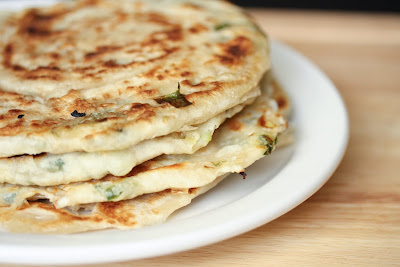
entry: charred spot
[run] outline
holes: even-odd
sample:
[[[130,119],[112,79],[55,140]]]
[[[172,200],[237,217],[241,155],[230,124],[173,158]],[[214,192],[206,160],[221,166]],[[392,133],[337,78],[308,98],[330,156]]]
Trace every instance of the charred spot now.
[[[71,116],[76,117],[82,117],[86,116],[86,113],[82,112],[84,113],[80,113],[76,110],[74,110],[71,114]]]
[[[251,53],[253,47],[251,42],[248,38],[241,36],[238,37],[224,44],[220,45],[223,52],[221,55],[217,55],[217,57],[220,61],[222,64],[226,64],[230,65],[239,63],[243,57],[244,57],[250,53]]]
[[[24,117],[24,114],[20,114],[19,116],[18,114],[18,119],[20,119]]]
[[[243,177],[241,178],[246,179],[247,175],[246,172],[243,171],[243,172],[238,173]]]
[[[232,119],[230,120],[229,120],[227,124],[228,128],[234,131],[238,131],[241,130],[241,129],[243,125],[241,122],[233,119]]]

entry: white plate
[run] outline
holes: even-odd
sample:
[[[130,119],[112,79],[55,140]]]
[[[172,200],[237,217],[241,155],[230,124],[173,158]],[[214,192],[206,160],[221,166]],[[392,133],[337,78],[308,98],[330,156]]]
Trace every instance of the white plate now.
[[[77,264],[119,261],[152,257],[173,253],[211,244],[246,232],[262,225],[284,214],[304,201],[320,188],[332,174],[343,156],[348,141],[348,119],[344,104],[338,92],[332,83],[318,68],[305,58],[285,45],[272,40],[272,63],[275,76],[291,98],[293,106],[293,115],[291,123],[295,126],[295,143],[289,147],[277,150],[271,155],[257,162],[247,170],[247,179],[243,180],[240,175],[232,175],[211,191],[198,198],[190,205],[175,213],[165,224],[131,231],[110,230],[70,235],[31,235],[0,233],[0,262],[5,263],[34,264]]]

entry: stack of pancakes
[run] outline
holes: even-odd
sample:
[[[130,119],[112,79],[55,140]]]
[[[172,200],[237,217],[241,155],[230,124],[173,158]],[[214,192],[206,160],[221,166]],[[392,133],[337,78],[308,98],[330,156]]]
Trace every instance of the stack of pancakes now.
[[[234,172],[244,174],[244,168],[273,151],[279,136],[287,127],[285,116],[288,112],[287,96],[267,76],[270,68],[268,40],[257,25],[240,9],[224,1],[99,0],[66,2],[50,7],[27,10],[4,18],[0,27],[0,201],[0,226],[10,231],[29,232],[66,233],[108,228],[128,229],[164,222],[173,211],[190,203],[193,198],[213,187],[228,174]]]

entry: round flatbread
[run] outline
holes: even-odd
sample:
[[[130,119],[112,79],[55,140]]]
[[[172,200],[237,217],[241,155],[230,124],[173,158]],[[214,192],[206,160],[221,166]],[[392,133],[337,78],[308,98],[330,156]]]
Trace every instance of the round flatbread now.
[[[0,113],[0,157],[47,152],[56,154],[77,151],[89,152],[125,149],[141,141],[178,131],[185,126],[202,123],[222,112],[247,100],[246,95],[256,88],[262,76],[269,68],[268,42],[266,37],[242,10],[224,1],[151,1],[127,0],[121,1],[100,0],[65,2],[53,7],[28,10],[8,17],[0,26]]]

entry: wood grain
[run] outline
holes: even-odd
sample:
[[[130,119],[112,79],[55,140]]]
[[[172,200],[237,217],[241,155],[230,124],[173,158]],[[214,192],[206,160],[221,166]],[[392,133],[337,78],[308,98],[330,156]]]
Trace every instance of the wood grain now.
[[[308,200],[290,212],[272,222],[240,236],[212,245],[194,250],[157,258],[137,261],[99,265],[108,267],[145,266],[299,266],[343,265],[362,266],[400,266],[400,16],[396,14],[341,13],[269,10],[258,9],[250,11],[272,37],[287,43],[307,56],[323,69],[338,87],[348,107],[351,129],[349,146],[342,162],[327,184]]]

